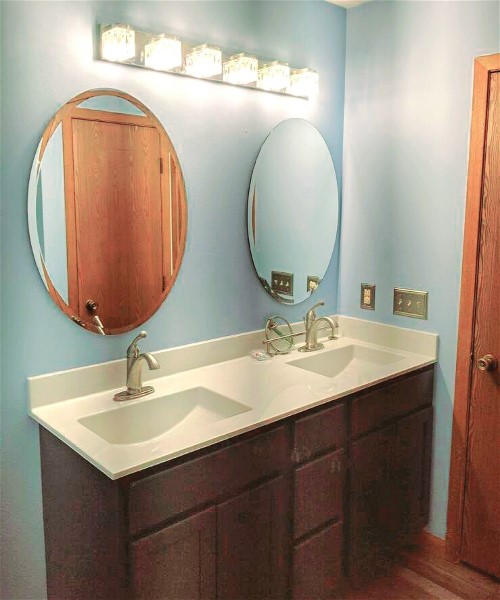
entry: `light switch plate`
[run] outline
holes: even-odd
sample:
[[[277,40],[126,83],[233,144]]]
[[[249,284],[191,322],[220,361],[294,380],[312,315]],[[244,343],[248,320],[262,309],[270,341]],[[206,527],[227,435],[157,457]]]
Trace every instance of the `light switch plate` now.
[[[271,289],[276,292],[286,295],[293,296],[293,273],[280,272],[272,271],[271,275],[272,275]]]
[[[361,293],[360,308],[367,310],[375,310],[375,295],[376,287],[374,284],[362,283],[361,286]]]
[[[393,314],[426,320],[428,317],[428,292],[401,288],[394,288],[393,309]]]

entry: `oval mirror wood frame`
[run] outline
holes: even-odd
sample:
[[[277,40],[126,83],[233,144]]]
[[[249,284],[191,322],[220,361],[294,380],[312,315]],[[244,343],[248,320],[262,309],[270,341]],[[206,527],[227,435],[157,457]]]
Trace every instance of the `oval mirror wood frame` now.
[[[28,218],[30,238],[36,264],[45,286],[56,305],[74,322],[89,331],[109,335],[124,333],[141,325],[157,311],[173,287],[183,259],[187,232],[187,207],[184,180],[177,154],[169,137],[157,117],[142,103],[128,94],[117,90],[98,89],[84,92],[73,98],[58,111],[46,127],[36,152],[30,177],[28,197]],[[57,130],[62,137],[62,155],[64,179],[64,210],[66,230],[67,301],[55,285],[42,250],[37,217],[40,210],[39,199],[43,161],[50,141]],[[94,99],[125,103],[136,109],[128,112],[88,107]],[[113,156],[99,162],[92,144],[107,146],[109,138],[115,139]],[[124,197],[132,200],[126,217],[115,209]],[[93,260],[94,272],[103,272],[100,281],[98,274],[85,276]],[[102,182],[114,177],[116,187],[109,189]],[[94,292],[89,295],[86,287],[89,281],[96,283]],[[107,261],[121,248],[126,248],[114,261]],[[94,210],[84,204],[86,198],[95,203]],[[103,210],[102,198],[110,198]],[[129,173],[129,180],[120,176],[125,172]],[[113,219],[103,220],[106,214],[112,215]],[[96,244],[92,243],[91,235],[97,236]],[[77,155],[86,159],[78,164]],[[78,134],[79,126],[87,134]],[[92,181],[100,184],[92,190]],[[140,276],[147,280],[143,286]],[[104,303],[99,294],[108,299]],[[135,270],[130,268],[135,259]],[[101,235],[94,233],[101,228]],[[110,239],[116,240],[112,247]],[[98,305],[93,308],[90,301]],[[128,307],[125,301],[128,293]]]

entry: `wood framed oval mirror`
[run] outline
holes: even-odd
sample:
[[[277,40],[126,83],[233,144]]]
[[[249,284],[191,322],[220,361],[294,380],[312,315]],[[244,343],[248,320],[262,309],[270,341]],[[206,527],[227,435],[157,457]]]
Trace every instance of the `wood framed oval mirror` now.
[[[28,223],[34,258],[45,286],[56,305],[72,320],[89,331],[106,335],[122,333],[134,329],[152,316],[170,292],[179,271],[185,248],[187,225],[186,195],[182,171],[173,145],[161,123],[145,105],[126,93],[114,90],[91,90],[74,97],[57,112],[45,130],[36,152],[30,178],[28,196]]]

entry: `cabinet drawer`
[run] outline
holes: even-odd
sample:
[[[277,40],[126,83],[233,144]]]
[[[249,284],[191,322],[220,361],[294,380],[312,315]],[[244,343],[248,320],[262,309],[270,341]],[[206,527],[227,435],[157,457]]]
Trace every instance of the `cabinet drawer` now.
[[[287,440],[284,426],[181,464],[131,484],[129,494],[129,530],[132,535],[182,513],[207,503],[261,478],[283,470],[287,463]]]
[[[351,406],[351,428],[353,437],[358,437],[378,427],[391,420],[410,412],[419,407],[432,404],[433,386],[433,368],[387,386],[354,399]]]
[[[341,587],[343,578],[342,567],[342,553],[343,527],[341,522],[330,526],[295,547],[293,555],[292,600],[327,600],[335,597]]]
[[[346,437],[345,417],[344,419],[345,409],[344,404],[339,404],[327,409],[299,419],[294,423],[294,450],[293,457],[295,462],[301,462],[320,452],[341,447],[345,443]]]
[[[302,466],[296,469],[294,481],[295,502],[294,507],[294,537],[299,538],[314,529],[331,520],[343,521],[343,503],[345,472],[345,451],[341,449]]]

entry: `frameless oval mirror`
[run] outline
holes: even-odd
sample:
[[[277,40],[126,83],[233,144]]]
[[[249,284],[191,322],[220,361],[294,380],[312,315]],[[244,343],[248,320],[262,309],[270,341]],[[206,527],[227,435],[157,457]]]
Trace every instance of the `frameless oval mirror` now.
[[[328,267],[333,251],[337,232],[339,211],[337,179],[332,159],[326,143],[317,129],[306,120],[293,118],[283,121],[271,131],[261,148],[252,174],[248,202],[248,234],[252,257],[258,277],[266,290],[279,302],[293,304],[306,300],[319,286]]]
[[[28,197],[28,218],[31,244],[38,269],[46,288],[56,305],[77,324],[92,332],[109,335],[129,331],[150,318],[163,302],[175,282],[184,253],[187,225],[186,197],[182,173],[174,147],[160,122],[145,105],[127,94],[113,90],[91,90],[74,97],[57,112],[45,130],[36,152],[30,177]]]

